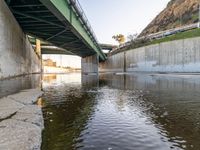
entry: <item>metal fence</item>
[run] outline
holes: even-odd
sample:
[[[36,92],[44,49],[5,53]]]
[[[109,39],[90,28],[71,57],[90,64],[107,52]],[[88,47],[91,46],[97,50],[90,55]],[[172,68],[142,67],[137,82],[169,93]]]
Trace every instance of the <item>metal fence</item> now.
[[[157,39],[165,37],[171,35],[181,32],[187,31],[193,29],[198,28],[198,23],[194,23],[194,24],[187,25],[171,29],[155,33],[147,35],[148,36],[144,36],[137,39],[142,39],[146,38],[151,39]]]
[[[134,40],[136,40],[151,39],[149,40],[159,39],[172,35],[176,34],[180,32],[183,32],[194,29],[199,28],[199,23],[195,23],[193,24],[187,25],[176,28],[171,29],[155,33],[150,34],[145,36],[139,37]],[[127,42],[123,44],[122,44],[117,48],[113,49],[112,52],[126,47],[131,45],[131,44],[130,40],[129,42]]]

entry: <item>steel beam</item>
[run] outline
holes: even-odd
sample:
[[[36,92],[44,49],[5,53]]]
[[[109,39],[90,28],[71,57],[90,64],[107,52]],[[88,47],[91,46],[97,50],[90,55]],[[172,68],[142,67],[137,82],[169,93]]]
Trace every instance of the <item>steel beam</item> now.
[[[47,15],[43,15],[39,18],[41,19],[46,18],[55,18],[55,16]],[[16,16],[17,19],[24,19],[28,17],[25,16]]]
[[[62,28],[66,28],[65,27],[59,24],[54,23],[40,18],[38,17],[33,16],[29,14],[25,14],[21,12],[13,10],[12,11],[12,12],[19,15],[29,17],[27,18],[31,18],[37,20],[41,22],[44,22],[51,25],[57,26]]]
[[[49,10],[32,10],[30,11],[24,11],[22,12],[26,14],[29,13],[50,13]]]
[[[58,36],[65,32],[67,29],[63,30],[60,32],[52,36],[51,36],[44,41],[49,41],[49,40]]]
[[[70,42],[67,42],[64,44],[60,46],[62,47],[66,45],[69,45],[75,43],[79,41],[79,38],[78,40],[74,40]]]
[[[33,34],[39,35],[38,34],[46,36],[48,36],[48,37],[53,35],[53,32],[52,34],[48,33],[46,33],[38,31],[32,31],[30,32],[31,36]],[[62,39],[65,40],[65,37],[63,36],[58,37]],[[73,40],[73,38],[71,37],[69,37],[67,38]],[[27,33],[28,33],[28,32],[27,31]]]
[[[26,5],[14,5],[10,6],[13,8],[17,8],[30,7],[42,7],[43,6],[44,8],[44,5],[40,4],[28,4]]]
[[[100,57],[103,60],[107,59],[106,58],[105,54],[102,52],[100,46],[96,43],[94,42],[93,37],[92,39],[89,32],[88,34],[88,32],[82,24],[82,23],[78,17],[77,19],[77,12],[73,9],[68,0],[40,0],[40,2],[46,6],[60,21],[65,21],[66,23],[71,25],[72,27],[71,31],[84,42],[84,43],[89,49],[93,49]]]

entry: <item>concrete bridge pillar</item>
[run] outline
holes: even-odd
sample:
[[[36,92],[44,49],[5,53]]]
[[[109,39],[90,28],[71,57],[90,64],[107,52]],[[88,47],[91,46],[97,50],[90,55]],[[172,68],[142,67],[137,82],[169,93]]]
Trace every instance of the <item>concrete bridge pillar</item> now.
[[[36,52],[40,58],[41,55],[41,41],[37,39],[36,40]]]
[[[94,55],[82,58],[81,61],[82,74],[98,74],[99,57],[97,54]]]

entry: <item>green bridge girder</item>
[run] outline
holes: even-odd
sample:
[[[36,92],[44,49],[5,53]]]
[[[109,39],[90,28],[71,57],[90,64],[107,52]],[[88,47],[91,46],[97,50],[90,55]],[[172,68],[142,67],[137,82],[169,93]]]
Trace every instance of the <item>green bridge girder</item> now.
[[[43,41],[41,41],[41,53],[44,54],[55,54],[70,55],[76,55],[71,52],[65,49],[53,46],[51,43]],[[112,50],[112,49],[117,47],[116,45],[108,44],[99,44],[101,48],[101,49],[106,50],[110,50],[108,51]],[[28,37],[30,42],[35,48],[36,42],[36,38],[29,36]]]
[[[78,2],[75,0],[6,0],[7,4],[14,15],[16,19],[25,33],[37,38],[42,39],[40,40],[46,41],[64,50],[69,51],[74,54],[83,57],[90,56],[95,54],[99,54],[100,60],[105,60],[106,58],[105,54],[102,51],[90,27],[84,18],[84,13],[79,11],[76,4]],[[56,53],[56,51],[53,52]]]

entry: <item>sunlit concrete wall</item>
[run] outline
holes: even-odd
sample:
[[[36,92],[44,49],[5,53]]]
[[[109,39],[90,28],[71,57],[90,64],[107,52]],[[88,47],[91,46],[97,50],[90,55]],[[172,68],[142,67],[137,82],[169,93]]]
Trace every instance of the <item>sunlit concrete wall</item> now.
[[[83,74],[94,73],[98,73],[98,68],[99,60],[97,55],[92,55],[94,56],[89,56],[81,59],[81,66],[82,72]]]
[[[121,66],[121,70],[124,65],[124,70],[128,72],[164,72],[162,73],[169,72],[189,72],[187,73],[196,72],[200,72],[200,38],[192,38],[190,39],[180,40],[169,42],[143,47],[127,51],[116,55],[120,55],[123,57],[117,57],[114,55],[109,58],[107,62],[103,63],[107,65],[100,65],[100,71],[111,70],[115,70],[120,68]],[[121,65],[116,66],[111,63],[110,64],[110,59],[114,62],[121,62]],[[125,62],[125,65],[122,63]]]
[[[25,74],[36,73],[41,71],[41,62],[39,58],[35,53],[34,50],[25,34],[22,31],[19,25],[15,19],[12,13],[11,13],[4,0],[1,0],[0,3],[0,79],[17,76]]]
[[[110,57],[108,57],[108,58],[105,62],[101,62],[99,65],[99,68],[100,72],[124,72],[124,62],[125,64],[124,59],[124,53],[119,53]]]

